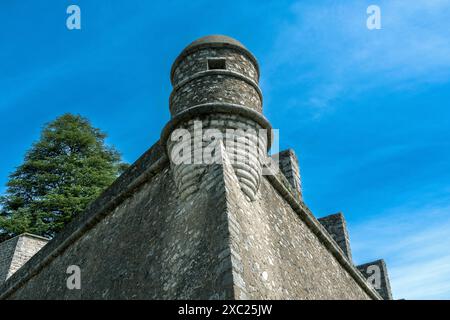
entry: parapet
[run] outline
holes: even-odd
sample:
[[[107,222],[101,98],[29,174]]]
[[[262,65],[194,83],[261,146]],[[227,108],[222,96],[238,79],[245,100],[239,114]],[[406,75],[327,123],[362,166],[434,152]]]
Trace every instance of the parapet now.
[[[31,234],[25,233],[0,243],[0,284],[5,281],[20,268],[50,240],[46,238]]]
[[[300,171],[298,160],[294,150],[288,149],[283,151],[272,157],[274,158],[278,157],[279,164],[279,168],[288,181],[298,200],[303,201],[301,180]]]
[[[346,222],[343,214],[341,212],[334,214],[330,215],[318,219],[322,225],[327,231],[342,250],[349,260],[352,261],[352,257],[350,245],[349,235],[347,229]]]
[[[382,259],[380,259],[375,261],[367,263],[357,266],[357,268],[363,275],[367,280],[377,291],[383,298],[385,300],[393,300],[393,299],[387,268],[385,261]]]

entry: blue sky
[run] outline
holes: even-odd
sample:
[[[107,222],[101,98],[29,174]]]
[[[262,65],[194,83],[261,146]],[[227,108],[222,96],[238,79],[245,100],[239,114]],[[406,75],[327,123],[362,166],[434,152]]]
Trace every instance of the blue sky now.
[[[4,138],[0,141],[0,193],[9,174],[22,160],[25,152],[38,137],[42,125],[65,112],[78,113],[89,118],[93,124],[109,134],[108,142],[116,146],[126,161],[132,162],[159,138],[160,131],[169,118],[168,99],[171,89],[169,78],[170,65],[182,48],[198,37],[210,34],[225,34],[237,38],[253,52],[260,62],[265,115],[280,132],[281,148],[291,147],[297,152],[301,168],[305,200],[317,217],[342,210],[348,221],[354,258],[357,264],[383,257],[387,261],[395,298],[422,299],[450,298],[450,5],[447,0],[297,1],[240,1],[230,2],[186,1],[43,1],[24,0],[0,2],[0,41],[0,133]],[[65,26],[66,8],[71,4],[80,5],[82,13],[82,30],[69,31]],[[380,5],[382,17],[382,30],[366,29],[366,7],[371,4]]]

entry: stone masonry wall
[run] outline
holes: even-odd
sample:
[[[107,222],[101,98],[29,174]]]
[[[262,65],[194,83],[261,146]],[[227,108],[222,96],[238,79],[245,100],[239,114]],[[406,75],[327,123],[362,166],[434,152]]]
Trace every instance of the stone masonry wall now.
[[[261,112],[262,108],[261,101],[258,92],[255,87],[242,80],[238,80],[234,77],[217,74],[213,71],[211,75],[205,75],[194,79],[181,87],[171,95],[171,109],[173,113],[178,113],[190,107],[204,103],[221,102],[230,103],[249,107],[257,111]]]
[[[6,241],[0,244],[0,284],[2,283],[19,269],[49,241],[44,238],[28,234],[22,234]]]
[[[228,194],[230,207],[230,227],[233,269],[233,274],[235,281],[235,297],[241,299],[370,299],[366,292],[362,289],[297,215],[285,201],[273,188],[267,179],[263,179],[257,200],[251,203],[247,202],[235,188]],[[230,180],[234,180],[232,171],[228,171],[230,175]]]
[[[120,176],[83,214],[79,215],[0,287],[0,299],[276,299],[381,299],[379,295],[348,260],[333,240],[301,201],[299,170],[293,163],[281,163],[284,175],[261,176],[270,141],[268,136],[241,162],[243,139],[233,148],[219,138],[216,152],[222,161],[201,167],[188,165],[178,167],[172,157],[170,162],[167,153],[176,148],[168,140],[174,129],[185,128],[192,133],[193,120],[202,118],[204,126],[223,131],[227,128],[243,129],[270,128],[270,124],[262,114],[262,94],[258,85],[259,77],[258,65],[253,55],[238,42],[225,36],[216,35],[199,39],[183,50],[174,63],[171,71],[172,93],[170,99],[171,119],[161,133],[161,143],[157,143]],[[67,269],[75,265],[81,272],[81,289],[69,289]],[[182,141],[188,145],[200,137],[199,133]],[[249,135],[250,146],[256,144],[256,135]],[[265,155],[262,159],[256,156],[259,152]],[[230,162],[231,157],[238,158],[237,162]],[[190,155],[190,151],[183,152],[181,156]]]
[[[0,244],[0,286],[8,277],[11,264],[15,250],[17,245],[18,237],[17,237],[10,239],[1,243]]]
[[[258,74],[255,66],[248,56],[239,51],[225,48],[202,48],[198,50],[188,54],[181,59],[175,67],[172,80],[173,86],[173,91],[170,97],[170,110],[172,115],[177,114],[189,108],[206,103],[229,103],[246,107],[254,110],[258,112],[262,112],[262,95],[258,86]],[[220,58],[225,58],[225,69],[208,69],[208,58]]]
[[[198,138],[195,134],[200,135],[200,139],[203,132],[196,133],[194,130],[196,122],[202,124],[202,130],[214,129],[221,133],[226,145],[226,149],[233,162],[233,166],[240,183],[241,188],[248,197],[252,199],[256,193],[260,183],[264,157],[259,155],[266,155],[267,145],[267,136],[257,136],[261,126],[252,120],[238,115],[228,114],[213,114],[194,118],[181,124],[178,128],[189,130],[192,139],[182,142],[186,145],[192,146],[191,153],[180,157],[181,159],[190,158],[192,162],[195,157],[195,152],[199,150],[201,156],[208,147],[214,150],[216,143],[206,140],[201,141],[196,145],[192,140]],[[199,189],[199,183],[206,168],[204,165],[188,164],[176,164],[172,163],[173,176],[180,192],[181,199],[186,200],[188,197]],[[177,140],[168,139],[168,151],[171,156],[175,145],[178,149],[182,143]],[[236,130],[241,130],[231,133],[226,131],[231,129]]]
[[[173,83],[178,83],[190,77],[193,73],[200,72],[207,70],[207,58],[227,58],[227,70],[233,71],[244,75],[256,82],[258,82],[258,74],[256,69],[252,62],[245,56],[235,50],[226,48],[209,48],[194,52],[181,61],[180,62],[174,71],[173,78]]]
[[[12,260],[8,276],[9,278],[13,274],[20,268],[33,256],[45,245],[47,244],[48,240],[34,235],[23,234],[23,235],[18,236],[18,239],[14,255]]]
[[[365,292],[276,191],[268,180],[264,178],[256,201],[250,202],[244,197],[231,164],[208,166],[195,196],[186,202],[180,201],[167,160],[164,166],[120,202],[108,214],[99,217],[96,224],[89,223],[89,230],[80,229],[85,217],[81,216],[35,256],[0,288],[0,296],[9,299],[241,299],[245,298],[266,299],[368,299]],[[115,190],[122,190],[128,188],[122,184],[134,176],[137,180],[149,165],[146,159],[157,159],[150,154],[146,154],[133,166],[98,200],[101,204],[105,198],[113,202]],[[68,275],[66,271],[71,264],[81,268],[81,290],[69,290],[66,285]],[[73,234],[81,232],[80,237],[60,252],[55,254],[57,247]],[[99,210],[95,202],[91,208]],[[42,268],[35,269],[44,261]],[[92,214],[88,209],[87,216]]]
[[[188,203],[180,202],[168,165],[155,176],[121,204],[40,272],[29,280],[9,297],[13,299],[202,299],[220,298],[227,299],[233,298],[231,271],[231,261],[227,250],[228,244],[228,224],[225,211],[226,200],[224,194],[219,171],[211,169],[205,176],[201,191]],[[78,265],[81,270],[81,290],[68,290],[66,286],[66,268],[71,265]]]
[[[288,181],[299,201],[303,201],[301,179],[299,165],[298,160],[295,153],[291,148],[286,150],[282,151],[278,154],[279,160],[279,168]]]
[[[392,292],[389,279],[386,263],[383,259],[380,259],[375,261],[367,263],[357,266],[358,269],[368,281],[377,291],[385,300],[393,300]]]
[[[319,221],[324,227],[338,245],[342,250],[351,262],[352,258],[349,235],[347,229],[346,222],[342,213],[337,213],[318,219]]]

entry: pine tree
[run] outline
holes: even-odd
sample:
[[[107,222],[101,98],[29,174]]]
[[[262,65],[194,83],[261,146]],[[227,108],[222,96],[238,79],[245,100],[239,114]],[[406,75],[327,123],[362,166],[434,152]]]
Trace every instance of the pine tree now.
[[[122,162],[119,153],[112,147],[106,146],[105,141],[106,135],[98,129],[92,127],[88,120],[78,115],[64,114],[44,127],[39,141],[33,144],[31,148],[26,154],[24,162],[10,175],[5,196],[1,197],[0,222],[0,239],[8,238],[26,232],[49,237],[53,237],[57,233],[78,214],[107,187],[108,187],[127,166]]]

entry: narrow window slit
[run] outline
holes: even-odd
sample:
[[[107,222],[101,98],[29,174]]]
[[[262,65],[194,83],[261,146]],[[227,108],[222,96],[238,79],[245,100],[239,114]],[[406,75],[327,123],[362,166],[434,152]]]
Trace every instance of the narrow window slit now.
[[[225,70],[226,68],[226,60],[222,58],[211,58],[207,60],[208,70]]]

